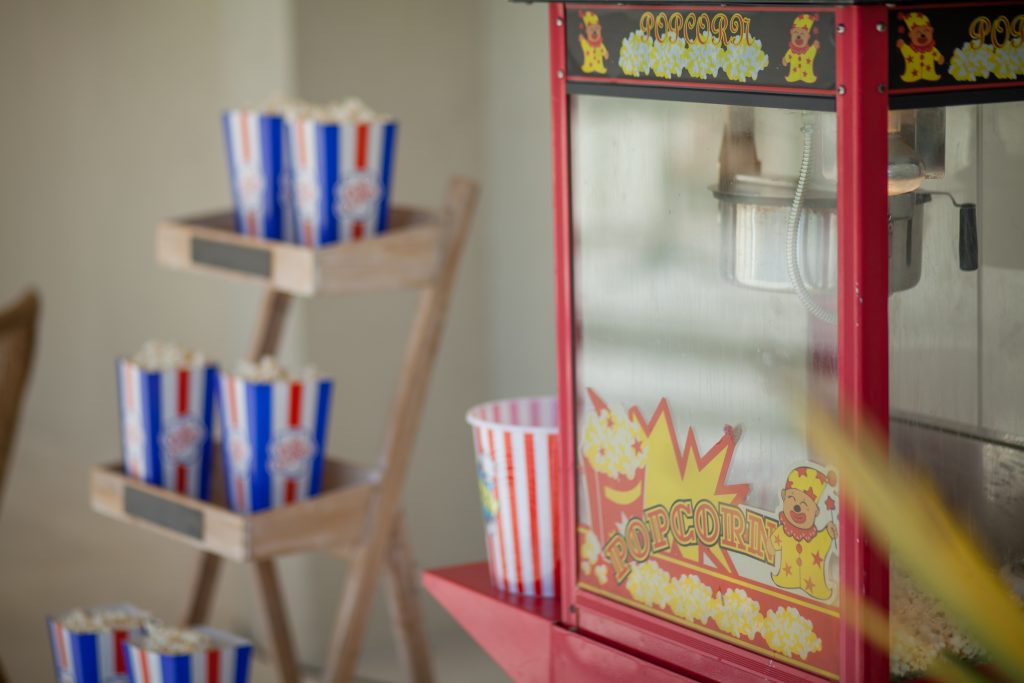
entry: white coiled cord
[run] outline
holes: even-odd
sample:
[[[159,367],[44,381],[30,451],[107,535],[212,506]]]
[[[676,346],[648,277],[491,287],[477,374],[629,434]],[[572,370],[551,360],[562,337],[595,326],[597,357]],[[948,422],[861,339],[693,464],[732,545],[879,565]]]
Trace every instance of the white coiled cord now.
[[[798,247],[800,239],[800,219],[803,208],[806,183],[810,169],[814,129],[810,120],[806,118],[801,129],[803,136],[803,143],[801,165],[788,217],[786,248],[786,258],[787,274],[797,296],[805,307],[814,317],[833,325],[837,324],[837,313],[825,308],[815,301],[805,284],[798,262]]]

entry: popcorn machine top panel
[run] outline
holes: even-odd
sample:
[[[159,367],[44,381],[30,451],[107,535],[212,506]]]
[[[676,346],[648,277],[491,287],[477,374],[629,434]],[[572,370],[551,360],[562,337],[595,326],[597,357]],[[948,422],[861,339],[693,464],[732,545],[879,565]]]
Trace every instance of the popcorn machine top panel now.
[[[713,101],[746,97],[745,104],[812,109],[833,109],[835,95],[846,87],[836,83],[835,35],[846,28],[836,23],[834,7],[802,5],[709,6],[703,5],[607,5],[589,3],[567,5],[568,17],[565,26],[567,92]],[[1024,4],[1014,3],[892,6],[881,29],[888,32],[888,88],[891,109],[1013,100],[1024,97]]]

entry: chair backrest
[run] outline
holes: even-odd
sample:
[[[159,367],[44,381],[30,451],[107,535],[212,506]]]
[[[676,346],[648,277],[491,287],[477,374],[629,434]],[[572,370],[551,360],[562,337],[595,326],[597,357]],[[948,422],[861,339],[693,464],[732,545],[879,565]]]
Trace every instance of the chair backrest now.
[[[5,474],[9,464],[12,443],[35,346],[36,323],[39,307],[39,298],[34,291],[29,291],[18,301],[7,309],[0,311],[0,495],[2,495]]]

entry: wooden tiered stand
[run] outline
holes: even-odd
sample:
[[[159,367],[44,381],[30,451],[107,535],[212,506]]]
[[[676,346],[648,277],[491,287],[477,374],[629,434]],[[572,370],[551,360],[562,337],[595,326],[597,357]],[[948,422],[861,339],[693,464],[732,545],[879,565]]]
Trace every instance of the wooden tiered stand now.
[[[234,232],[232,213],[162,223],[157,230],[157,261],[168,267],[241,277],[264,285],[267,290],[249,356],[253,360],[275,352],[291,297],[390,288],[416,288],[421,294],[408,340],[391,418],[377,467],[365,468],[329,457],[325,462],[322,492],[308,501],[249,515],[235,513],[227,506],[222,485],[218,485],[219,447],[215,452],[215,477],[212,500],[205,502],[127,478],[119,462],[92,470],[91,503],[96,511],[198,548],[202,553],[185,605],[183,624],[206,622],[221,561],[225,558],[251,564],[270,641],[270,654],[282,682],[293,683],[299,679],[283,598],[274,563],[275,557],[293,553],[326,552],[350,562],[328,651],[324,680],[328,683],[351,681],[371,607],[376,580],[383,569],[399,651],[411,681],[431,682],[430,661],[418,606],[416,573],[401,518],[400,500],[458,264],[476,204],[477,188],[472,182],[456,179],[451,182],[442,209],[438,213],[392,209],[390,232],[377,238],[316,249],[286,243],[248,238]]]

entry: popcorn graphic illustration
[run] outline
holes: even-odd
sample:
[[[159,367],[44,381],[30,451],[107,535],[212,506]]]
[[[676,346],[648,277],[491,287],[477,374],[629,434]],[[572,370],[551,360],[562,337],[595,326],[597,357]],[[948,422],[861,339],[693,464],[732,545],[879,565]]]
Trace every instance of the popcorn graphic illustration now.
[[[793,607],[781,607],[776,610],[770,611],[765,615],[762,626],[762,633],[765,640],[771,649],[786,656],[791,656],[795,655],[805,660],[809,654],[821,651],[822,643],[813,630],[813,624],[805,618]]]
[[[692,622],[700,622],[705,625],[712,614],[712,608],[715,602],[712,596],[712,589],[701,581],[696,575],[691,574],[678,577],[673,580],[669,588],[668,606],[676,616]]]
[[[950,62],[949,73],[958,81],[974,82],[979,79],[988,79],[996,67],[996,52],[992,45],[978,41],[971,41],[956,49]]]
[[[584,541],[580,546],[580,556],[583,561],[592,564],[596,564],[599,558],[600,548],[599,541],[593,531],[588,529],[585,533],[584,537]]]
[[[703,80],[716,77],[723,64],[724,54],[719,42],[707,32],[703,32],[699,40],[692,43],[688,46],[686,53],[687,58],[686,69],[691,77]]]
[[[652,53],[654,49],[654,40],[639,29],[623,39],[620,50],[618,63],[624,74],[635,77],[649,74],[651,69]]]
[[[636,420],[629,418],[621,408],[608,407],[602,411],[588,413],[584,427],[582,443],[584,456],[591,464],[596,471],[615,478],[623,477],[631,478],[644,463],[646,456],[646,437]]]
[[[770,62],[759,39],[735,37],[724,44],[720,37],[705,31],[689,43],[674,31],[666,31],[656,40],[641,30],[636,30],[622,40],[618,59],[619,67],[625,75],[636,77],[648,76],[653,72],[654,76],[668,80],[682,77],[684,72],[691,78],[703,80],[717,77],[722,70],[728,79],[737,82],[744,82],[748,79],[756,80],[757,76]]]
[[[749,596],[744,589],[728,588],[724,594],[720,593],[712,608],[712,617],[720,629],[731,634],[735,637],[745,637],[752,640],[761,632],[763,618],[760,611],[760,604]]]
[[[645,605],[653,607],[664,608],[669,598],[669,588],[671,581],[671,576],[656,561],[650,560],[642,563],[634,563],[626,585],[627,589],[634,599]]]
[[[591,524],[595,530],[600,545],[606,542],[614,526],[614,514],[618,514],[616,508],[603,502],[610,494],[628,497],[631,503],[640,506],[640,482],[647,456],[647,437],[639,423],[618,406],[610,406],[599,400],[594,405],[594,411],[588,413],[583,427],[580,446],[585,465],[585,479],[587,495],[590,502]]]
[[[759,72],[769,65],[769,58],[763,51],[761,41],[756,39],[749,42],[744,41],[737,37],[727,42],[724,59],[724,69],[728,78],[733,81],[745,82],[749,79],[756,80]]]
[[[655,75],[661,78],[669,79],[681,76],[686,62],[686,51],[683,41],[677,37],[674,32],[668,32],[662,41],[655,43],[651,55],[651,68]]]
[[[1020,38],[1016,38],[995,50],[992,73],[998,78],[1004,80],[1016,80],[1018,76],[1024,76],[1024,45]]]

